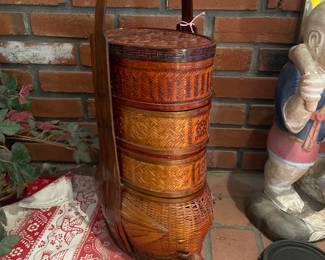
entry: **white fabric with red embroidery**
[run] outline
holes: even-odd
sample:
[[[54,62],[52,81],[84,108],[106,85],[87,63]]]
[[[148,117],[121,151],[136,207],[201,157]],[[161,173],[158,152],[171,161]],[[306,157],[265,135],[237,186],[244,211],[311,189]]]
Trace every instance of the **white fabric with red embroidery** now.
[[[75,259],[82,260],[122,260],[131,259],[117,248],[110,239],[103,215],[99,207],[93,178],[88,176],[73,175],[69,174],[56,180],[34,194],[19,202],[3,207],[8,219],[7,231],[11,234],[17,234],[22,238],[7,256],[0,257],[0,260],[71,260]]]

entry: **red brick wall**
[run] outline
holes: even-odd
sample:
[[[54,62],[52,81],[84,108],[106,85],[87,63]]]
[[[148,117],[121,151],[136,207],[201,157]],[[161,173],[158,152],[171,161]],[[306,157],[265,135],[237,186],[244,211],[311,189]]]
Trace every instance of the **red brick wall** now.
[[[208,162],[210,168],[259,170],[263,167],[266,156],[265,149],[266,136],[273,117],[272,101],[279,69],[287,60],[287,49],[295,42],[298,26],[299,12],[302,0],[194,0],[195,12],[206,11],[206,15],[198,20],[199,31],[216,39],[217,45],[213,83],[214,95],[212,108]],[[87,39],[94,26],[94,0],[0,0],[0,57],[1,67],[16,75],[20,82],[33,82],[35,88],[32,108],[34,115],[42,119],[56,118],[81,122],[90,127],[95,128],[93,93],[91,74],[90,48]],[[135,26],[174,28],[179,19],[181,0],[108,0],[110,9],[106,18],[107,28]],[[33,145],[31,149],[36,160],[67,160],[70,154],[54,149],[47,153],[49,147],[41,147]]]

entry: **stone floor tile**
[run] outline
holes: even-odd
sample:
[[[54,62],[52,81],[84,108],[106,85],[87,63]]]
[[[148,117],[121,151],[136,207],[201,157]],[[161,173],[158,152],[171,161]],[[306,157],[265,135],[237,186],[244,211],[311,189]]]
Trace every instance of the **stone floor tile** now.
[[[317,247],[325,252],[325,240],[324,240],[317,242],[313,245],[316,246],[317,246]]]
[[[245,205],[244,207],[245,199],[237,198],[231,199],[233,198],[229,198],[223,197],[225,198],[217,199],[215,200],[214,209],[214,222],[219,224],[228,225],[237,225],[246,226],[249,222],[249,221],[246,216],[244,211]]]
[[[245,230],[233,229],[217,228],[212,230],[211,238],[212,242],[212,260],[255,260],[258,258],[259,254],[256,244],[255,235],[253,231]]]
[[[263,189],[263,174],[252,174],[254,173],[248,174],[249,173],[244,174],[232,173],[222,175],[211,172],[208,175],[208,182],[211,190],[215,198],[218,199],[225,197],[236,198],[236,197],[241,198],[248,198],[252,193],[262,191]]]

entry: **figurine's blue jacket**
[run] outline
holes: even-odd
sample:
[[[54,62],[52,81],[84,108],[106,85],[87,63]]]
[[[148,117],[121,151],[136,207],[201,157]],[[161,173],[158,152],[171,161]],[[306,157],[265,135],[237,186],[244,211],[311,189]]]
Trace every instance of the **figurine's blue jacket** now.
[[[314,121],[310,120],[303,129],[297,134],[292,133],[286,128],[284,120],[283,112],[283,108],[286,101],[298,91],[299,84],[301,75],[297,68],[292,62],[288,62],[283,68],[280,75],[277,87],[276,95],[275,108],[276,109],[275,122],[279,128],[297,137],[302,140],[306,140],[309,132],[312,126],[313,122]],[[318,137],[317,141],[320,142],[325,138],[325,122],[322,122],[320,131]],[[325,104],[325,94],[323,90],[320,102],[319,101],[317,110],[321,109]]]

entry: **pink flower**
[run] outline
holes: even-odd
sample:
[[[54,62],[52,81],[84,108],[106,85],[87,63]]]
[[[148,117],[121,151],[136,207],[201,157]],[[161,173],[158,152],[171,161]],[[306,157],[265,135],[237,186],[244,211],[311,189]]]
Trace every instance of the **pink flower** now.
[[[20,104],[24,104],[26,99],[26,98],[29,94],[32,89],[32,85],[30,84],[26,85],[23,85],[19,93],[19,102]]]
[[[32,113],[28,111],[24,111],[20,112],[14,110],[7,113],[6,118],[12,121],[19,122],[26,122],[32,117]]]
[[[43,122],[39,124],[38,127],[39,129],[44,130],[51,130],[57,127],[53,124],[49,122]]]

